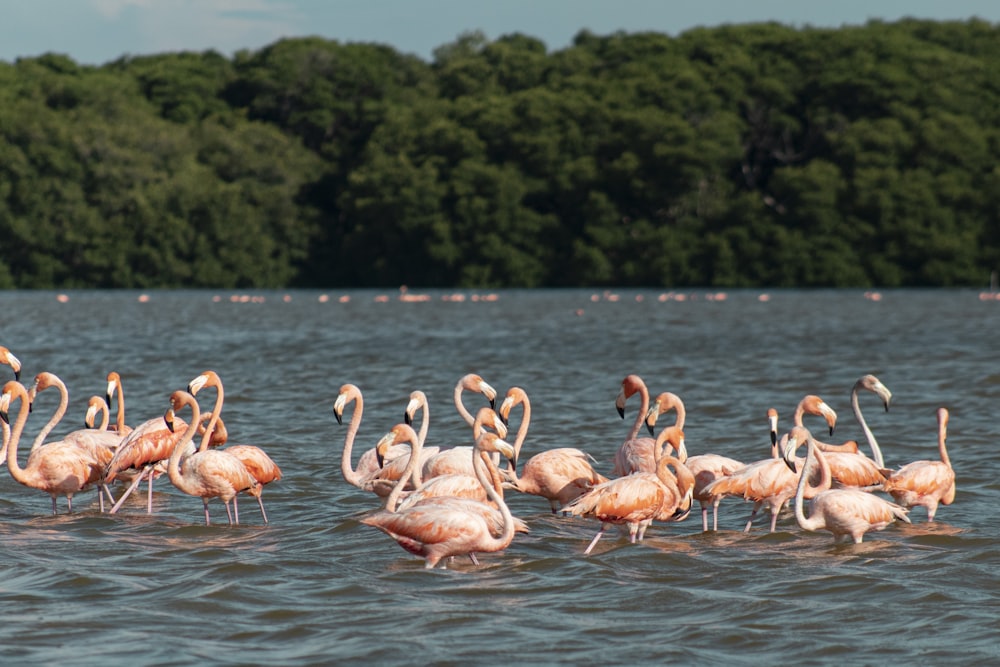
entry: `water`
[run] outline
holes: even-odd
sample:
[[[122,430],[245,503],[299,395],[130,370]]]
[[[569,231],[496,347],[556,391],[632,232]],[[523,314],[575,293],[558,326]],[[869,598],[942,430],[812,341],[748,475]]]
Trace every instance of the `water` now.
[[[138,292],[72,291],[64,304],[51,292],[1,293],[0,341],[22,360],[27,385],[43,369],[57,373],[70,387],[70,413],[55,435],[80,427],[89,395],[103,394],[108,370],[123,374],[129,424],[163,414],[169,394],[208,368],[224,380],[230,441],[258,444],[282,466],[286,477],[263,492],[271,524],[265,527],[251,498],[241,502],[242,526],[228,527],[221,503],[212,502],[213,525],[203,526],[201,503],[158,480],[152,516],[145,513],[143,493],[115,516],[101,515],[92,491],[76,498],[74,514],[49,514],[50,498],[0,475],[0,644],[7,664],[330,664],[465,664],[487,660],[530,664],[771,663],[872,664],[890,662],[985,664],[1000,661],[996,640],[998,541],[995,408],[1000,394],[995,332],[1000,330],[1000,304],[968,291],[888,291],[877,302],[856,291],[775,292],[764,302],[756,291],[732,292],[724,302],[697,292],[688,301],[659,301],[657,292],[623,292],[617,301],[578,291],[501,291],[497,300],[446,301],[439,291],[426,303],[377,302],[375,291],[332,292],[324,303],[319,292],[262,293],[264,303],[233,303],[229,294],[197,291],[153,292],[145,303]],[[338,463],[346,427],[336,424],[331,409],[341,383],[353,382],[364,390],[365,414],[355,449],[368,448],[401,418],[410,390],[423,389],[431,400],[431,436],[437,444],[465,444],[469,438],[450,401],[458,377],[475,370],[500,391],[519,384],[532,398],[533,416],[524,456],[554,446],[577,446],[594,455],[605,473],[639,406],[631,398],[624,423],[612,405],[624,375],[638,372],[654,394],[670,389],[684,398],[688,411],[686,438],[690,453],[715,452],[750,461],[767,456],[766,408],[776,406],[786,429],[796,402],[806,393],[820,394],[841,415],[834,441],[862,437],[850,413],[849,390],[861,374],[875,373],[895,394],[888,414],[870,394],[860,400],[890,466],[936,456],[935,409],[950,408],[949,448],[958,478],[958,497],[927,525],[923,508],[912,510],[914,523],[867,535],[863,545],[833,544],[829,533],[804,533],[787,513],[769,535],[763,515],[748,535],[741,532],[750,506],[729,498],[720,506],[720,532],[701,534],[697,508],[686,522],[654,526],[638,546],[610,532],[587,558],[581,553],[599,526],[593,521],[552,516],[544,499],[508,494],[512,511],[532,527],[505,551],[431,571],[382,533],[358,522],[378,500],[342,481]],[[56,405],[55,391],[42,393],[27,427],[30,436]]]

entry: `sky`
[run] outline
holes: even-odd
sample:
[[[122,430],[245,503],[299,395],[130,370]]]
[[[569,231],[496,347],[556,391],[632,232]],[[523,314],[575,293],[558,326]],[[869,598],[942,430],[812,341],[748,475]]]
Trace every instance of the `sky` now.
[[[342,42],[379,42],[430,61],[436,47],[452,42],[464,32],[480,30],[491,40],[516,31],[542,40],[550,51],[566,48],[581,29],[603,36],[619,30],[633,32],[650,30],[675,36],[693,27],[775,20],[793,26],[837,27],[863,24],[870,19],[893,21],[906,16],[939,20],[965,20],[975,16],[996,24],[1000,23],[1000,0],[569,0],[0,0],[0,61],[8,62],[49,52],[64,54],[81,64],[100,65],[126,55],[144,55],[170,52],[215,50],[229,57],[238,50],[257,50],[284,37],[318,36]]]

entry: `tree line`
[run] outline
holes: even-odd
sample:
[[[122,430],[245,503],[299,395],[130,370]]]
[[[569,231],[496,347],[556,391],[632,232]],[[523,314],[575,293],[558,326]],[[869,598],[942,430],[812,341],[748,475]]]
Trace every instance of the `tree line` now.
[[[674,37],[657,33],[578,34],[570,47],[553,52],[532,36],[512,33],[492,41],[472,32],[436,49],[430,62],[384,45],[290,38],[228,57],[212,51],[121,58],[100,66],[85,66],[56,53],[0,64],[0,288],[425,286],[429,287],[700,286],[732,287],[981,286],[1000,262],[1000,26],[978,20],[959,22],[901,21],[835,29],[795,28],[772,23],[694,29]]]

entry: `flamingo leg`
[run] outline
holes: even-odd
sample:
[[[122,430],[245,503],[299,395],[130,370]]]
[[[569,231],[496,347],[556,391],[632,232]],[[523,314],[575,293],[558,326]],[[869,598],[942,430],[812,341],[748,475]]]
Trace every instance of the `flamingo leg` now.
[[[117,512],[127,498],[142,480],[143,476],[145,475],[146,469],[141,470],[132,483],[113,506],[109,513],[113,514]]]
[[[701,508],[702,514],[703,532],[708,532],[708,507],[703,502]]]
[[[265,512],[264,507],[261,496],[257,496],[257,501],[259,505],[262,515],[264,523],[267,524],[268,522],[267,516]]]
[[[52,513],[53,515],[57,514],[57,498],[54,494],[51,498],[52,500]]]
[[[238,499],[235,495],[232,500],[234,513],[235,524],[239,526],[238,503]],[[231,525],[233,522],[231,519]],[[228,508],[228,503],[227,506]]]
[[[777,511],[772,511],[770,526],[770,532],[776,532],[776,525],[778,514],[780,511],[780,507]]]
[[[203,498],[203,502],[206,524],[206,525],[210,525],[210,521],[208,503],[207,499]],[[227,515],[229,511],[228,504],[227,505]],[[231,516],[230,518],[230,524],[231,522]]]
[[[480,564],[475,554],[476,553],[471,552],[468,554],[473,564],[477,566],[480,565]]]
[[[606,528],[603,524],[601,528],[584,551],[584,555],[589,554],[593,548],[603,535],[605,532]]]
[[[758,512],[761,506],[761,503],[757,502],[754,506],[743,533],[749,533],[752,523]]]
[[[150,514],[152,513],[152,490],[153,482],[155,471],[150,467],[148,479],[147,502],[147,513]]]

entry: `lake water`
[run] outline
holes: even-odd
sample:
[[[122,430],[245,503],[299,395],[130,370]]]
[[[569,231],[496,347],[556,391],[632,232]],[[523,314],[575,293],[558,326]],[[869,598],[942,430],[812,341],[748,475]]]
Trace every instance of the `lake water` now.
[[[115,515],[100,514],[93,491],[76,497],[73,514],[50,515],[50,497],[0,474],[0,643],[6,664],[182,665],[425,664],[778,664],[1000,664],[998,554],[1000,354],[1000,301],[982,301],[976,291],[885,291],[879,301],[857,291],[730,292],[724,300],[693,291],[682,301],[651,291],[622,291],[616,301],[600,291],[500,291],[492,301],[485,294],[430,292],[427,302],[403,303],[392,292],[360,291],[263,292],[244,302],[223,291],[132,292],[74,291],[63,303],[54,292],[0,292],[0,342],[20,358],[26,386],[41,370],[57,373],[70,388],[70,412],[53,436],[81,427],[88,397],[104,393],[107,372],[122,374],[130,425],[164,414],[169,394],[209,368],[223,377],[230,442],[259,444],[282,466],[285,478],[263,491],[271,524],[264,527],[252,498],[241,501],[241,526],[229,527],[220,501],[211,502],[213,525],[204,526],[200,500],[181,494],[163,477],[154,485],[154,514],[145,514],[145,491]],[[875,373],[894,393],[889,413],[867,392],[860,403],[891,467],[937,455],[935,409],[951,410],[948,446],[958,479],[958,498],[929,525],[922,507],[911,511],[913,522],[867,535],[863,545],[833,544],[830,533],[805,533],[786,511],[770,535],[765,511],[748,535],[741,531],[751,506],[730,498],[721,503],[718,533],[702,533],[697,507],[686,522],[654,525],[639,545],[611,530],[588,557],[581,554],[599,526],[592,520],[553,516],[542,498],[507,494],[512,511],[532,528],[502,553],[481,554],[479,567],[463,558],[431,572],[382,533],[358,522],[379,500],[342,480],[339,461],[347,425],[338,426],[331,410],[340,385],[355,382],[366,400],[355,456],[401,420],[410,391],[423,389],[432,403],[429,444],[465,444],[470,439],[450,400],[456,380],[474,370],[500,392],[521,385],[532,399],[533,418],[521,460],[547,447],[576,446],[592,454],[605,474],[638,409],[638,397],[630,398],[624,422],[613,407],[622,378],[641,374],[653,395],[672,390],[686,401],[688,453],[715,452],[750,462],[768,456],[767,407],[777,407],[784,430],[801,396],[818,393],[840,414],[834,441],[863,438],[850,410],[849,390],[862,374]],[[31,438],[56,405],[55,391],[42,393],[25,429]]]

